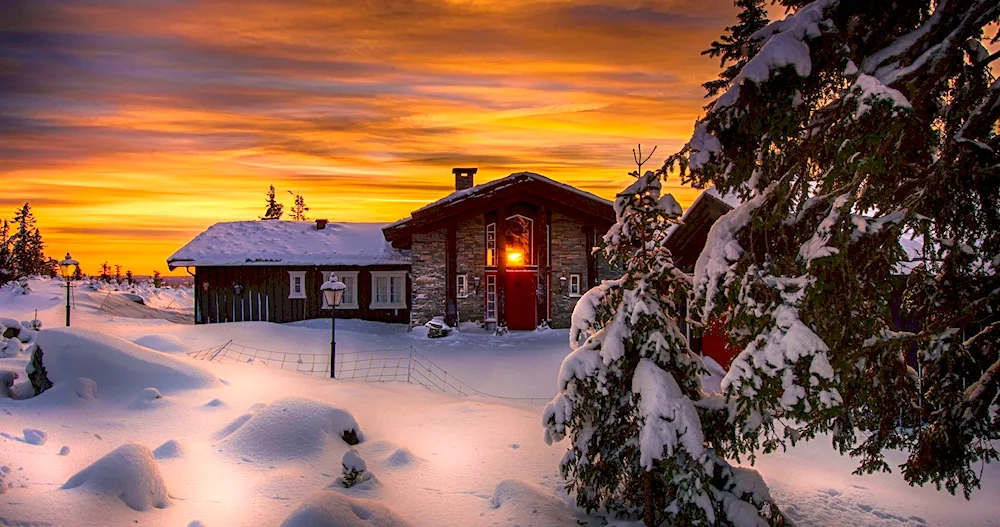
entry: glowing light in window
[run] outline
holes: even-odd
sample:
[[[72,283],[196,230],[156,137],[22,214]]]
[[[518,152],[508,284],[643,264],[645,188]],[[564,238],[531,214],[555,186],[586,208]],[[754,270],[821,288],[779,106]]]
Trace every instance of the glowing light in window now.
[[[518,252],[508,252],[507,257],[508,263],[519,265],[523,263],[523,254]]]

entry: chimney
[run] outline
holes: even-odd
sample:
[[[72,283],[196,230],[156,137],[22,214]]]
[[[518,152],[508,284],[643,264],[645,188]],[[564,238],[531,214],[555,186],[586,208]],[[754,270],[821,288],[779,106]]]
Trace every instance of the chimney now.
[[[325,229],[326,225],[327,225],[328,221],[327,219],[316,219],[316,230],[321,230]]]
[[[477,173],[478,169],[476,168],[453,168],[452,172],[455,176],[455,190],[458,191],[468,189],[474,186],[474,180],[473,176]]]

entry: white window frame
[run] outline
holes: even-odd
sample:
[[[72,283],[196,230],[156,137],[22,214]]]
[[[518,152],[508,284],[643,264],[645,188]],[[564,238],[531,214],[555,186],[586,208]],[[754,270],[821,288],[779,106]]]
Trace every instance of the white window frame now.
[[[497,315],[497,293],[496,289],[497,283],[497,274],[487,274],[486,277],[485,313],[485,319],[488,321],[496,321]]]
[[[496,267],[497,263],[496,228],[496,222],[487,224],[485,230],[486,234],[485,245],[486,249],[485,260],[485,265],[488,267]]]
[[[469,294],[468,287],[468,276],[466,273],[456,274],[456,294],[457,298],[468,298]]]
[[[307,298],[306,287],[306,281],[305,279],[306,271],[288,271],[289,277],[289,286],[290,292],[288,298],[291,299],[303,299]],[[296,286],[295,282],[297,277],[299,280],[299,291],[296,291]]]
[[[371,298],[370,309],[407,309],[406,288],[406,281],[407,271],[371,271]],[[392,279],[398,280],[400,284],[399,299],[395,302],[378,302],[377,297],[378,291],[377,282],[380,277],[385,277],[389,279],[390,288],[392,283]]]
[[[582,274],[572,274],[569,276],[568,293],[568,297],[582,297]]]
[[[337,306],[337,309],[359,309],[358,294],[358,271],[322,271],[324,283],[329,281],[331,274],[335,275],[344,283],[348,286],[344,294],[346,298],[349,292],[354,301],[351,303],[342,300],[341,304]],[[321,309],[331,309],[326,300],[326,295],[322,295],[322,304]],[[351,279],[352,284],[343,281],[346,278]]]

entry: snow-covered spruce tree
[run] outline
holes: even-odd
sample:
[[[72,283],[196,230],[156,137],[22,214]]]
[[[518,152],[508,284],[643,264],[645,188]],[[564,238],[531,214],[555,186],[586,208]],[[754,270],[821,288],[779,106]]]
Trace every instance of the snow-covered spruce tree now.
[[[290,191],[287,192],[294,197],[293,202],[293,206],[291,212],[292,219],[295,221],[307,221],[308,219],[305,213],[310,210],[308,206],[305,205],[304,198],[300,193],[293,193]]]
[[[5,218],[0,225],[0,285],[5,284],[16,278],[13,268],[13,264],[11,251],[10,228],[8,221]]]
[[[10,249],[11,267],[16,277],[36,276],[45,273],[47,260],[44,254],[44,243],[40,233],[36,226],[36,220],[31,210],[30,204],[26,202],[21,208],[17,210],[13,219],[16,230],[10,237]]]
[[[277,202],[276,200],[275,189],[273,185],[270,185],[267,194],[266,202],[267,208],[264,215],[259,219],[266,220],[279,220],[283,214],[283,204]]]
[[[755,471],[730,467],[706,441],[699,406],[717,406],[720,398],[705,399],[701,386],[702,362],[690,349],[678,325],[680,306],[688,293],[691,278],[676,267],[664,245],[668,227],[675,223],[682,210],[671,195],[660,196],[662,173],[635,173],[636,181],[615,198],[616,223],[603,238],[603,251],[609,262],[624,271],[620,278],[591,289],[576,304],[570,336],[571,354],[563,361],[558,380],[559,392],[542,413],[547,444],[570,436],[572,444],[560,466],[568,491],[575,492],[578,505],[588,511],[601,510],[616,516],[642,516],[646,525],[780,525],[784,522]]]
[[[905,481],[970,492],[979,485],[979,464],[998,459],[992,441],[1000,438],[998,407],[1000,311],[1000,136],[1000,82],[990,73],[1000,55],[984,49],[983,30],[1000,17],[1000,4],[994,0],[870,2],[780,0],[791,14],[752,35],[759,45],[742,47],[745,54],[723,58],[743,64],[727,89],[711,103],[685,148],[666,162],[665,169],[679,167],[687,181],[736,193],[746,201],[715,224],[695,269],[696,315],[724,319],[730,339],[742,349],[723,382],[735,422],[750,424],[719,447],[733,456],[829,432],[836,450],[860,458],[859,473],[891,470],[882,452],[900,448],[909,454],[900,468]],[[777,430],[772,418],[779,415],[788,426]],[[902,329],[900,320],[915,322]]]

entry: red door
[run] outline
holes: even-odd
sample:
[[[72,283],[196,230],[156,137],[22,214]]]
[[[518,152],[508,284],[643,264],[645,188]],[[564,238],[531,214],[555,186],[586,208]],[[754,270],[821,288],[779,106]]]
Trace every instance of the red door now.
[[[507,327],[511,330],[536,330],[536,303],[537,275],[535,271],[517,271],[507,270],[504,291],[506,300],[505,305],[505,311]]]

